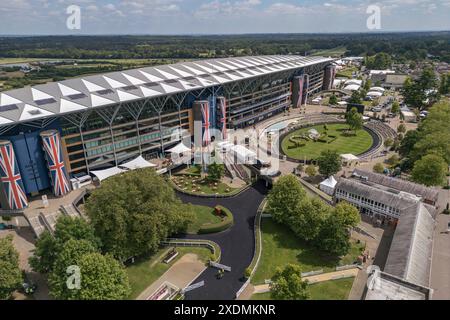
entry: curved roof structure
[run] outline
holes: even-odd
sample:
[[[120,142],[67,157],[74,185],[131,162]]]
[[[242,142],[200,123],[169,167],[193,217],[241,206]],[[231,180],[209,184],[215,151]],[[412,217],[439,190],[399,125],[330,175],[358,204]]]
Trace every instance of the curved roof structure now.
[[[277,56],[256,56],[202,60],[122,71],[83,77],[18,89],[0,93],[0,126],[13,123],[31,121],[40,118],[86,110],[88,108],[94,108],[145,99],[160,96],[195,90],[240,80],[248,79],[262,75],[304,67],[320,63],[333,62],[332,58],[293,56],[295,55]]]

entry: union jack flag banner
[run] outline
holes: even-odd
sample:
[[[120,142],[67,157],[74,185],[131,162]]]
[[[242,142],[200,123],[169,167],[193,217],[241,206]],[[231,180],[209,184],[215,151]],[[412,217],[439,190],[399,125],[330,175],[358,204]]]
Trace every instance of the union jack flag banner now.
[[[60,143],[59,133],[53,130],[51,131],[42,132],[41,135],[43,141],[43,145],[46,156],[52,184],[53,188],[53,192],[55,196],[62,196],[66,194],[70,191],[67,175],[63,160],[62,151]]]
[[[301,107],[303,99],[303,93],[304,79],[304,75],[302,75],[300,79],[299,77],[299,93],[298,91],[299,98],[297,103],[297,107]]]
[[[4,208],[7,209],[16,210],[25,208],[28,204],[20,172],[17,163],[15,156],[14,149],[11,142],[7,141],[2,141],[0,144],[0,177],[1,181],[8,203],[9,208]]]
[[[210,112],[210,107],[209,102],[205,101],[204,101],[200,103],[200,107],[202,115],[202,119],[203,137],[203,142],[204,146],[208,146],[211,141],[211,135],[210,131],[211,127]]]
[[[227,105],[226,98],[224,97],[218,97],[219,105],[221,114],[220,121],[220,126],[222,134],[222,138],[223,140],[227,139],[227,126],[226,128],[227,122],[227,114],[226,116],[227,109]]]

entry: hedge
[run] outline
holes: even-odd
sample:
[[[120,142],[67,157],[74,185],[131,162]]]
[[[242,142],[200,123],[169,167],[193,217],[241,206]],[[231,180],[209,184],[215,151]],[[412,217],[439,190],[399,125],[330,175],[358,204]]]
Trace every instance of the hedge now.
[[[198,234],[202,234],[215,233],[223,231],[229,228],[233,225],[234,221],[234,219],[233,215],[230,210],[222,206],[215,206],[220,208],[225,215],[225,218],[221,222],[214,224],[210,224],[205,226],[201,226],[199,230],[198,229]]]

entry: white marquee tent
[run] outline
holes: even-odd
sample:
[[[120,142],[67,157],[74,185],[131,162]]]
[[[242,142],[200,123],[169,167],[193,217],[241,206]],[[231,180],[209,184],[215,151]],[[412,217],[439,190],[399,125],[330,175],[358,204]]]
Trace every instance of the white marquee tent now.
[[[102,170],[91,171],[89,172],[93,174],[100,180],[98,181],[102,181],[108,178],[127,171],[128,170],[124,170],[118,167],[114,167],[110,168]]]
[[[181,142],[174,147],[170,149],[166,150],[166,152],[171,153],[181,154],[184,153],[191,152],[191,149],[186,146]]]
[[[156,165],[147,161],[146,161],[141,155],[136,158],[135,159],[120,165],[121,168],[123,168],[131,170],[139,169],[143,168],[156,167]]]
[[[330,177],[320,183],[319,188],[321,190],[327,194],[329,195],[333,195],[335,187],[337,183],[337,182],[333,176],[330,176]]]

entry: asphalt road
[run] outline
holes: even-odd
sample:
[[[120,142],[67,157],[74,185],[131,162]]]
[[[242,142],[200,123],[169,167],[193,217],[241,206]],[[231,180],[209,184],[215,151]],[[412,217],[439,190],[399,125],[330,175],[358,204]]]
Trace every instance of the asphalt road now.
[[[231,272],[226,272],[222,279],[217,279],[216,276],[218,270],[214,268],[207,268],[193,283],[205,280],[205,286],[186,293],[186,300],[229,300],[234,299],[237,292],[245,282],[243,279],[244,272],[250,263],[253,256],[255,247],[254,242],[254,222],[258,207],[264,198],[267,191],[264,182],[260,181],[248,190],[233,198],[216,199],[192,197],[184,194],[179,194],[180,198],[183,202],[213,207],[216,205],[221,205],[229,209],[234,214],[234,225],[229,229],[219,233],[207,235],[189,235],[181,236],[181,238],[200,239],[207,239],[215,242],[220,246],[222,254],[220,263],[231,267]]]

